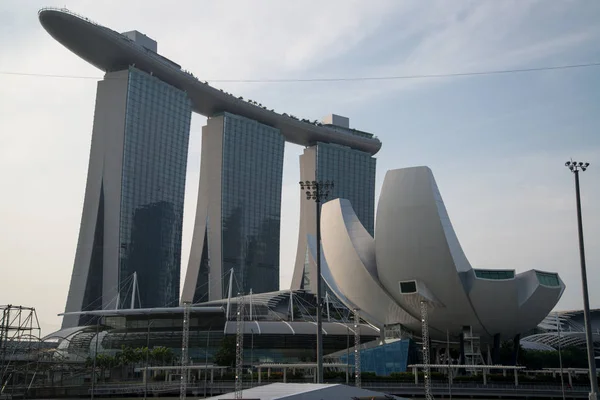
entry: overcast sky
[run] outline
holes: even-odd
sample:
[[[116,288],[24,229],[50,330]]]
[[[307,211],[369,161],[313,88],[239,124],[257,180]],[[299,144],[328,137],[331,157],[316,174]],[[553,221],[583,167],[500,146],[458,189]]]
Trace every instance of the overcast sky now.
[[[0,270],[0,304],[19,304],[36,307],[45,334],[59,327],[58,313],[63,311],[72,268],[81,215],[90,146],[96,83],[103,74],[52,39],[38,23],[37,10],[45,6],[64,6],[117,31],[139,30],[158,41],[158,51],[204,80],[420,75],[539,67],[600,62],[600,3],[595,1],[394,1],[197,1],[105,0],[101,1],[4,0],[0,2]],[[461,244],[474,267],[525,270],[532,268],[559,272],[567,287],[557,309],[582,309],[573,177],[563,165],[570,157],[592,163],[582,178],[583,212],[592,307],[600,307],[600,67],[471,77],[321,83],[212,83],[217,87],[259,102],[274,110],[313,120],[332,112],[350,117],[350,126],[376,134],[384,144],[377,156],[377,195],[387,170],[418,165],[431,166]],[[281,237],[281,288],[289,288],[297,241],[299,199],[297,183],[300,146],[286,144]],[[206,119],[194,114],[192,122],[185,205],[182,265],[187,266],[199,178],[200,133]],[[6,72],[77,76],[91,79],[11,75]]]

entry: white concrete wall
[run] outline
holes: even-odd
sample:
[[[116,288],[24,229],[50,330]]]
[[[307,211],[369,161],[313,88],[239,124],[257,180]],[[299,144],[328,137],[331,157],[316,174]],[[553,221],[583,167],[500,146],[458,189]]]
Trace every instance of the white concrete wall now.
[[[201,169],[195,221],[190,256],[182,293],[181,302],[192,302],[196,288],[203,248],[205,233],[208,227],[208,252],[210,269],[209,278],[209,300],[217,300],[223,298],[221,279],[222,279],[221,238],[221,181],[223,149],[224,116],[219,116],[208,120],[202,131]]]

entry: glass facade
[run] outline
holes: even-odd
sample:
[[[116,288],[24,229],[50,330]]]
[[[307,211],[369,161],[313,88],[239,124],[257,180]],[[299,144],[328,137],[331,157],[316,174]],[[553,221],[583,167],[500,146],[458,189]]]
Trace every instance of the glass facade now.
[[[120,307],[130,307],[133,273],[137,272],[139,297],[136,301],[136,307],[161,307],[178,305],[180,278],[181,244],[185,182],[191,113],[191,103],[186,93],[134,68],[129,68],[121,188],[119,277]]]
[[[388,376],[394,372],[406,372],[408,364],[411,347],[411,339],[403,339],[390,342],[374,347],[360,350],[361,371],[374,373],[379,376]],[[348,355],[340,353],[339,358],[341,363],[348,363],[354,366],[354,353],[352,350]]]
[[[329,199],[342,198],[349,200],[360,221],[368,232],[373,236],[374,232],[375,189],[376,159],[368,153],[335,144],[317,143],[317,180],[334,182],[334,187],[330,194]]]
[[[222,167],[221,178],[221,212],[222,244],[221,249],[223,281],[222,292],[227,294],[228,274],[232,268],[234,272],[234,296],[237,291],[260,293],[279,290],[280,215],[284,149],[285,141],[279,130],[259,123],[253,120],[228,113],[223,113]],[[196,302],[208,300],[207,288],[208,254],[209,243],[204,243],[204,248],[194,301]]]
[[[108,331],[101,339],[101,351],[111,353],[121,351],[122,347],[143,348],[149,343],[149,349],[160,346],[168,347],[176,357],[180,356],[182,339],[182,319],[180,314],[176,316],[150,316],[148,320],[140,317],[106,317],[103,322]],[[244,334],[244,361],[249,364],[251,359],[255,363],[277,362],[281,363],[316,362],[316,338],[314,334],[281,334],[252,332]],[[225,322],[224,315],[203,314],[199,316],[191,315],[190,320],[188,353],[192,364],[204,364],[207,357],[209,365],[214,362],[214,355],[225,346],[223,339],[228,336],[234,347],[236,335],[224,335]],[[353,332],[343,334],[328,334],[323,337],[324,354],[344,351],[348,342],[354,340]],[[360,339],[365,343],[378,339],[377,336],[363,334]],[[87,352],[94,349],[88,343],[81,349]],[[70,349],[78,345],[80,341],[73,341]],[[88,330],[90,340],[95,331]]]

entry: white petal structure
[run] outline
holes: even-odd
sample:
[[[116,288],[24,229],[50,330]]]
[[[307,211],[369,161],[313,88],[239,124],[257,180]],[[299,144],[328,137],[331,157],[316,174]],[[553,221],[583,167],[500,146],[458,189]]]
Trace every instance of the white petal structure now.
[[[420,325],[419,319],[414,317],[402,309],[387,292],[383,287],[378,279],[375,258],[375,242],[360,222],[348,200],[338,199],[323,205],[322,211],[321,228],[323,255],[326,260],[336,260],[331,264],[322,262],[323,275],[330,288],[337,294],[341,292],[342,296],[337,296],[351,309],[358,308],[361,316],[377,327],[399,323],[416,330]]]
[[[444,338],[447,330],[452,334],[460,334],[467,325],[479,336],[490,337],[497,335],[506,339],[534,328],[554,308],[566,287],[557,274],[533,270],[515,276],[515,270],[481,270],[472,268],[461,247],[452,226],[432,173],[428,166],[387,171],[379,201],[374,240],[366,231],[356,216],[349,201],[339,198],[323,205],[321,230],[323,251],[326,261],[323,273],[351,307],[360,309],[365,319],[378,326],[400,323],[417,333],[420,329],[419,303],[426,300],[430,308],[429,317],[430,333],[435,338]]]

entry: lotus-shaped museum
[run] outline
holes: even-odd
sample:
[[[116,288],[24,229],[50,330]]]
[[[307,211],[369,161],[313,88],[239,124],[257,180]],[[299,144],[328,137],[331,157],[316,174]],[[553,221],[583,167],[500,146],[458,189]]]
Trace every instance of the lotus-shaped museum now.
[[[348,200],[336,199],[323,204],[321,218],[324,281],[347,307],[358,310],[364,319],[379,328],[400,324],[415,333],[421,332],[421,303],[425,300],[428,310],[429,333],[431,337],[445,340],[447,332],[454,336],[468,332],[485,339],[509,339],[535,328],[555,306],[566,287],[557,273],[532,270],[517,274],[511,269],[495,270],[473,269],[463,252],[452,226],[432,173],[428,167],[415,167],[388,171],[385,177],[376,215],[375,239],[368,233],[360,222]]]

